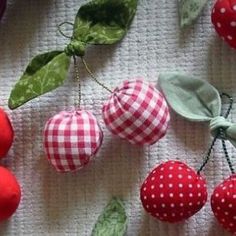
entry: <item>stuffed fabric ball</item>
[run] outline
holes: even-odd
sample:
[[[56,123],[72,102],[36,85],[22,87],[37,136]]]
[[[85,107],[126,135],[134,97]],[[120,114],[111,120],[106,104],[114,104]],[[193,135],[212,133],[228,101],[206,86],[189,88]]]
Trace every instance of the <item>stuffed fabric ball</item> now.
[[[4,111],[4,110],[0,108],[0,158],[5,157],[7,154],[9,150],[12,145],[14,137],[14,132],[10,121],[7,115]]]
[[[216,187],[211,197],[211,206],[215,216],[218,221],[222,226],[225,229],[235,235],[236,235],[236,175],[233,175],[227,179],[222,183]]]
[[[44,131],[44,145],[48,160],[55,168],[59,172],[64,172],[75,171],[80,169],[89,163],[89,162],[95,155],[99,149],[102,143],[103,138],[103,134],[101,129],[96,119],[93,114],[87,111],[83,110],[78,110],[76,111],[69,111],[71,112],[64,111],[56,115],[49,120],[46,124]]]
[[[6,168],[0,167],[0,217],[0,222],[4,221],[11,217],[14,214],[18,207],[20,202],[21,196],[21,192],[20,187],[14,175],[8,170]]]
[[[148,176],[142,185],[140,194],[142,203],[145,210],[154,217],[159,220],[172,223],[181,221],[186,219],[190,217],[200,210],[205,204],[207,200],[207,193],[206,184],[205,180],[192,169],[185,164],[181,162],[177,161],[168,161],[156,167]]]
[[[169,110],[166,102],[162,94],[150,84],[138,79],[133,81],[125,81],[121,86],[116,88],[108,101],[103,105],[103,118],[108,129],[114,134],[119,136],[120,138],[128,140],[130,143],[140,145],[149,145],[153,144],[163,137],[166,133],[170,117],[169,114]]]
[[[213,8],[212,13],[212,22],[219,36],[228,43],[231,47],[236,48],[236,0],[217,0]]]

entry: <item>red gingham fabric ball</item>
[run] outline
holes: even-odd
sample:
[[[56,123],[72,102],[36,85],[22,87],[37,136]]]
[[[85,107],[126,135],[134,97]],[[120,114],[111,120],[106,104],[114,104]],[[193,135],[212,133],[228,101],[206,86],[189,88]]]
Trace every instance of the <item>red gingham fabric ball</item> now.
[[[162,94],[152,85],[139,79],[132,81],[126,81],[120,86],[116,88],[110,98],[103,106],[103,118],[107,127],[113,134],[117,135],[121,138],[128,140],[131,144],[145,145],[143,144],[152,145],[165,135],[168,125],[170,119],[168,106]]]
[[[220,224],[221,224],[223,228],[235,235],[236,235],[236,175],[233,175],[227,179],[222,183],[216,187],[211,197],[211,206],[215,216]]]
[[[96,119],[93,114],[87,111],[83,110],[78,110],[69,112],[65,111],[61,112],[50,119],[46,124],[44,131],[44,145],[48,160],[54,166],[57,171],[62,172],[76,171],[88,164],[88,163],[94,156],[96,154],[102,143],[103,138],[103,134],[101,129]]]
[[[236,0],[217,0],[213,8],[212,13],[212,22],[215,27],[216,31],[222,39],[226,41],[231,47],[236,48]]]
[[[181,221],[186,219],[190,217],[200,210],[205,204],[207,200],[207,191],[205,179],[204,179],[193,170],[184,163],[177,161],[168,161],[156,167],[148,176],[142,185],[140,193],[141,200],[144,208],[151,215],[159,220],[168,222],[172,223]]]

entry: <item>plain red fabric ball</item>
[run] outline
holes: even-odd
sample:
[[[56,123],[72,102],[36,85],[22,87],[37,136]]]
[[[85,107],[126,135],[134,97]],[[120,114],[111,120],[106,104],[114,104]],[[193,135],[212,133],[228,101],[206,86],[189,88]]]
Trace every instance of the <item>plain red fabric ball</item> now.
[[[19,205],[21,197],[21,190],[19,185],[15,177],[10,171],[3,167],[0,167],[0,222],[6,220],[12,216],[17,209]]]
[[[236,233],[236,175],[232,175],[232,176],[225,180],[220,184],[216,187],[211,197],[211,206],[215,216],[218,221],[222,226],[225,229],[235,235]]]
[[[184,163],[177,161],[168,161],[156,167],[148,176],[142,185],[140,195],[143,206],[146,211],[154,217],[159,220],[168,222],[172,223],[181,221],[186,219],[190,217],[200,210],[205,204],[207,200],[207,194],[206,181],[192,169]]]
[[[7,115],[4,111],[4,110],[0,108],[0,158],[5,157],[8,152],[13,142],[14,134],[14,132],[10,121]]]
[[[212,22],[215,27],[215,29],[219,36],[225,41],[232,47],[236,49],[236,0],[217,0],[212,10]]]

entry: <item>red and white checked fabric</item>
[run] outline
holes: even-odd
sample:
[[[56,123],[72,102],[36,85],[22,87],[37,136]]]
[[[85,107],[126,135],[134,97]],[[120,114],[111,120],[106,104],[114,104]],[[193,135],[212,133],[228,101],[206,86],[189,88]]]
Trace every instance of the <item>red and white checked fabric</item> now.
[[[96,119],[93,114],[87,111],[83,110],[68,111],[70,112],[65,111],[61,112],[53,117],[46,123],[44,131],[44,145],[48,160],[55,168],[59,172],[64,172],[75,171],[80,169],[89,163],[89,162],[94,156],[96,154],[102,143],[103,138],[103,134],[101,129]]]
[[[162,94],[152,85],[140,79],[137,79],[133,81],[124,81],[122,85],[116,88],[110,98],[103,106],[103,118],[107,127],[113,134],[117,135],[121,138],[128,140],[132,144],[142,145],[146,144],[150,145],[156,142],[165,135],[168,125],[170,119],[168,106]]]

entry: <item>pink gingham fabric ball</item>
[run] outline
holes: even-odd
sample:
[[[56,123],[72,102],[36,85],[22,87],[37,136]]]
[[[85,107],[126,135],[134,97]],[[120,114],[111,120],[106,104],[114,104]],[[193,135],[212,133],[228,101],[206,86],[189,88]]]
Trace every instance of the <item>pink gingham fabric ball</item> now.
[[[67,172],[79,170],[89,163],[89,162],[95,155],[100,147],[102,143],[103,138],[103,134],[101,129],[96,119],[93,114],[87,111],[83,110],[76,110],[72,111],[65,111],[61,112],[53,117],[46,123],[44,131],[44,145],[48,160],[55,168],[59,172]]]
[[[169,110],[166,102],[162,94],[152,85],[140,79],[137,79],[133,81],[126,81],[120,86],[116,88],[110,98],[103,106],[103,118],[108,129],[114,134],[119,136],[120,138],[128,140],[130,143],[140,145],[149,145],[153,144],[163,137],[166,133],[170,117],[169,114]]]

